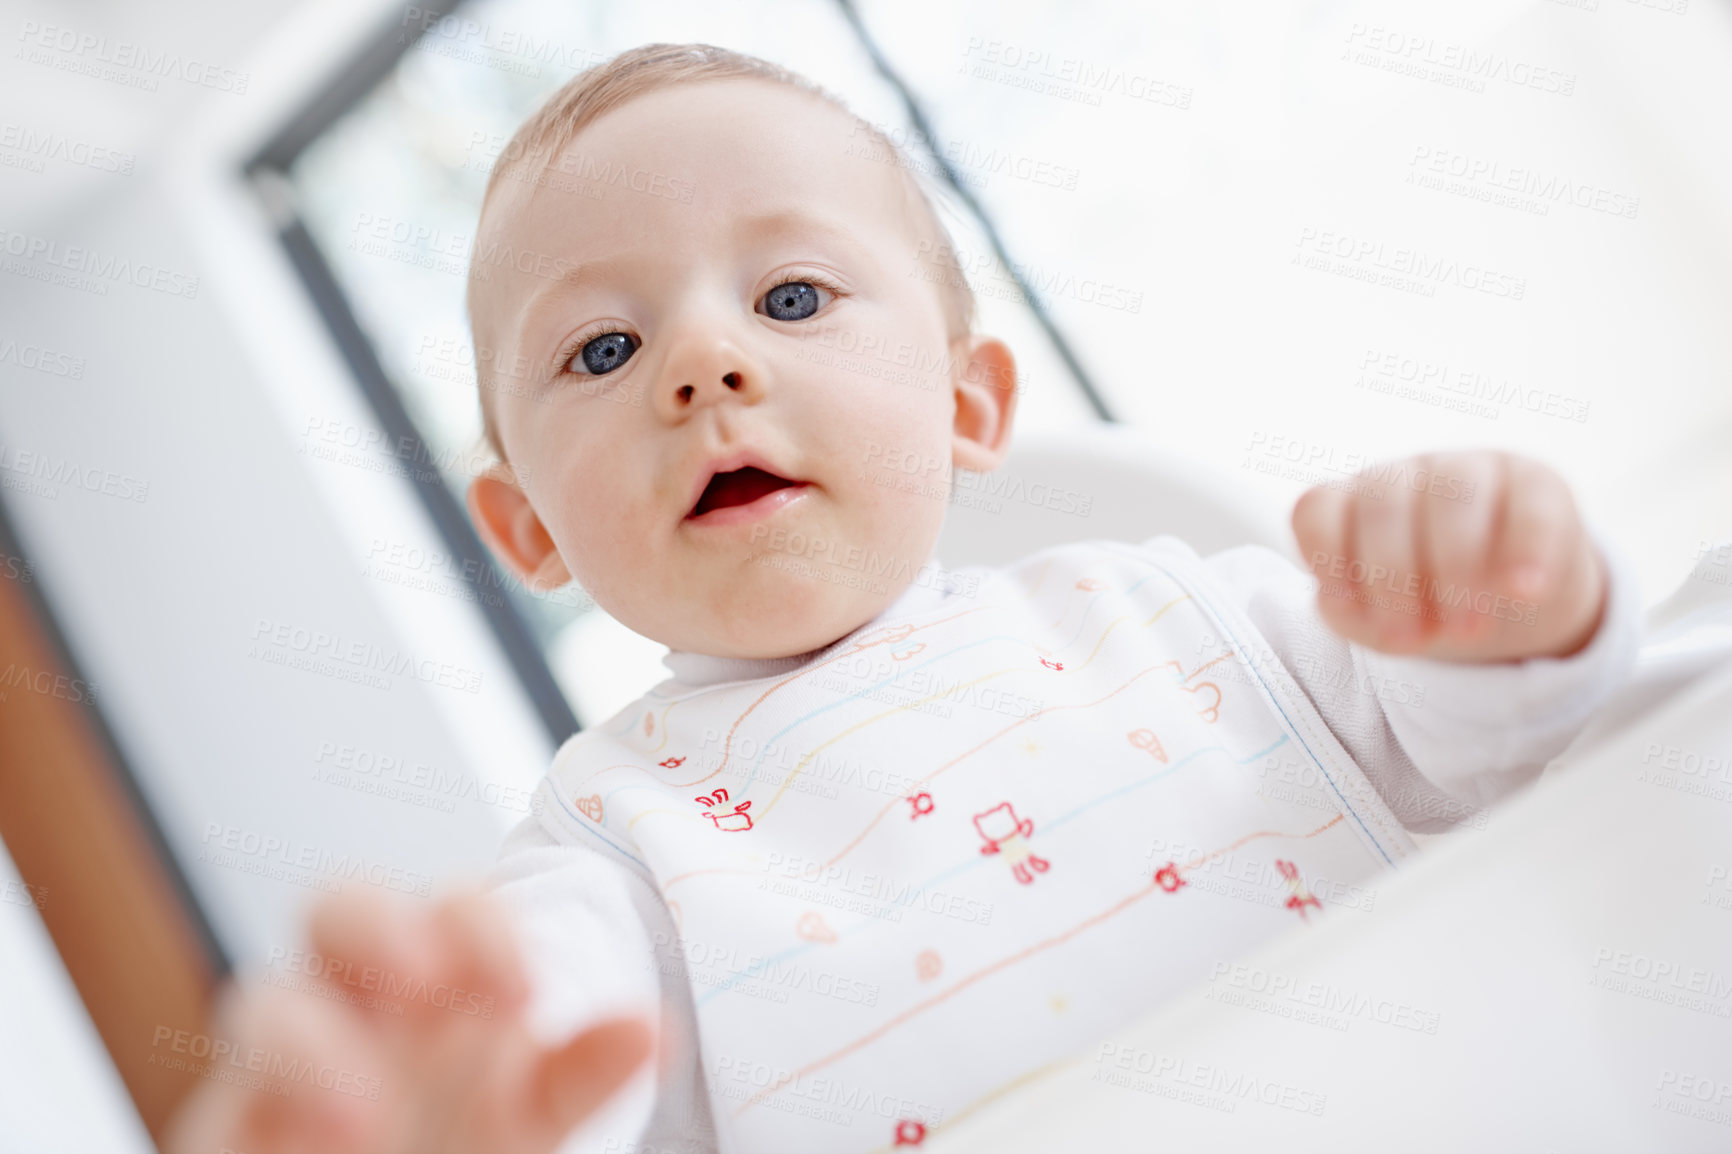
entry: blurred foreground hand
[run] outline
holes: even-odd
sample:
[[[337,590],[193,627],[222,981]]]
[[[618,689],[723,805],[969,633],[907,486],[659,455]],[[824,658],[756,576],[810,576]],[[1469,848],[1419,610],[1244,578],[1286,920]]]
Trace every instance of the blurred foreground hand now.
[[[209,1079],[185,1102],[168,1135],[168,1154],[542,1154],[553,1149],[630,1077],[652,1052],[651,1029],[639,1018],[606,1021],[552,1049],[533,1039],[525,1022],[528,982],[503,913],[479,894],[460,895],[425,909],[411,909],[370,894],[345,894],[321,904],[311,920],[311,946],[321,960],[314,993],[275,989],[224,991],[214,1035],[227,1052],[209,1062]],[[380,1002],[401,1005],[401,1014],[356,1006],[356,977],[371,967],[390,978],[382,988],[368,983]]]

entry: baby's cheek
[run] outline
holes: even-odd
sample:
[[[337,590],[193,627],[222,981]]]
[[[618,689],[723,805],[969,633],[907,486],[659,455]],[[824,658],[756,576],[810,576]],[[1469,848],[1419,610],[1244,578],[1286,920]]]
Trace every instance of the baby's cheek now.
[[[907,561],[914,570],[923,564],[942,526],[952,480],[941,475],[899,478],[897,488],[881,491],[872,519],[876,548],[884,555]]]
[[[600,487],[585,487],[584,482],[575,480],[552,511],[558,523],[545,525],[570,570],[587,589],[615,587],[646,566],[648,511],[631,507],[630,503]]]

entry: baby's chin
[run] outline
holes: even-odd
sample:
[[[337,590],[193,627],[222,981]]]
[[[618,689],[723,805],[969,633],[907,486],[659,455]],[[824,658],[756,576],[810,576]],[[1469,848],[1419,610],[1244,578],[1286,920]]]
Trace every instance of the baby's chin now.
[[[664,623],[664,635],[638,630],[678,651],[734,658],[771,659],[803,655],[827,647],[875,619],[901,594],[907,583],[873,581],[870,588],[822,587],[815,577],[805,581],[788,581],[778,597],[754,600],[755,604],[734,606],[723,612],[701,612],[677,623]]]

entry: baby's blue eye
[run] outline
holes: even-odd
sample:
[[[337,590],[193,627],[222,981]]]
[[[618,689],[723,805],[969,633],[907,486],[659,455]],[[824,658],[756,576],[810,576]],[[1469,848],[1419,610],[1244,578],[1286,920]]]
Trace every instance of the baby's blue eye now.
[[[592,375],[604,375],[628,361],[638,346],[636,340],[628,334],[616,332],[602,335],[586,343],[579,355],[585,367]]]
[[[794,321],[806,319],[815,313],[821,304],[819,288],[807,282],[788,282],[772,288],[760,302],[760,311],[773,319],[781,321]]]

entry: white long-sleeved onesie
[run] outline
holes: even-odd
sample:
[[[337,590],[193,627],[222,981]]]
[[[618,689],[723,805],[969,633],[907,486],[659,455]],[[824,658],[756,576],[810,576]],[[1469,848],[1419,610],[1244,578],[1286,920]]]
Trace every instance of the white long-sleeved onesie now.
[[[1316,581],[1267,549],[1241,547],[1202,561],[1180,542],[1163,537],[1138,545],[1096,541],[1047,549],[1006,568],[956,570],[939,589],[916,584],[878,619],[815,654],[766,661],[669,654],[672,679],[560,749],[532,816],[509,837],[492,881],[514,909],[536,985],[536,1022],[551,1039],[608,1013],[631,1010],[661,1019],[673,1061],[640,1080],[568,1148],[628,1152],[877,1150],[919,1145],[930,1132],[1013,1089],[1017,1081],[1197,982],[1213,967],[1314,916],[1373,916],[1376,874],[1413,849],[1403,829],[1445,830],[1539,773],[1625,677],[1637,648],[1639,603],[1620,566],[1600,633],[1574,658],[1480,667],[1386,657],[1343,642],[1315,614]]]

